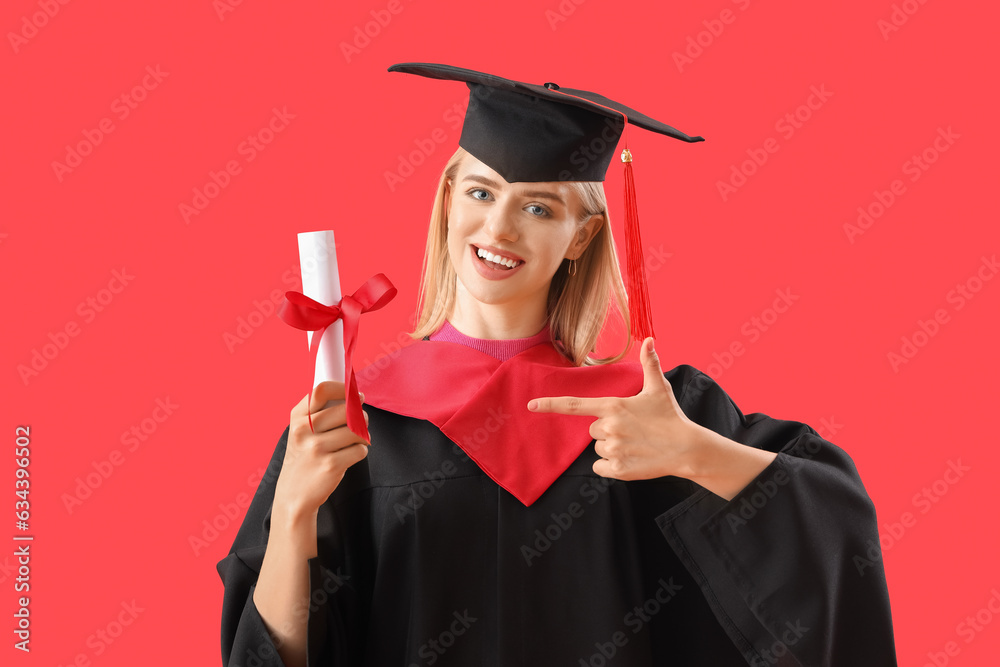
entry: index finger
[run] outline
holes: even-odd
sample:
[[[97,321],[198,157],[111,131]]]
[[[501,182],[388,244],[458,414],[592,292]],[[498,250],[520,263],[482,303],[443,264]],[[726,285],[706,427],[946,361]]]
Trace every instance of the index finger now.
[[[547,412],[571,415],[581,415],[602,416],[606,413],[607,401],[603,398],[563,396],[561,397],[544,397],[534,399],[528,403],[528,410],[535,412]]]

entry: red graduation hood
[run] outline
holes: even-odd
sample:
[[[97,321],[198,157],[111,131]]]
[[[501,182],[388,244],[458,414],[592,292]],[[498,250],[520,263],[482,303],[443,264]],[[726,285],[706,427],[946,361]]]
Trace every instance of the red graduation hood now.
[[[589,426],[597,416],[530,412],[526,407],[530,399],[549,396],[635,396],[643,387],[643,371],[638,361],[578,367],[562,356],[550,342],[540,343],[504,361],[455,342],[422,340],[403,348],[383,369],[371,363],[356,374],[359,389],[365,394],[365,403],[401,415],[430,421],[467,453],[487,475],[527,506],[535,502],[590,444]]]

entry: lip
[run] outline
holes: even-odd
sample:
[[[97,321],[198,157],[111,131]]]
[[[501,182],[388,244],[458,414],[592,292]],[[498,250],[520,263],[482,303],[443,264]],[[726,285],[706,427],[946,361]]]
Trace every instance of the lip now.
[[[470,244],[470,252],[472,261],[479,274],[485,278],[491,280],[502,280],[508,278],[519,271],[524,265],[523,259],[517,267],[511,269],[494,269],[489,267],[479,259],[477,252],[477,247],[487,250],[495,254],[504,254],[497,251],[492,250],[490,246],[478,246]],[[510,255],[503,255],[515,259],[521,260],[520,258]]]

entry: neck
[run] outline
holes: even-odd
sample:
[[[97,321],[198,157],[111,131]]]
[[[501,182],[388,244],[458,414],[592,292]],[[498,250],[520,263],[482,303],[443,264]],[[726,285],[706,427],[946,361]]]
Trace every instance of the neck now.
[[[480,339],[501,340],[528,338],[536,335],[544,328],[548,320],[544,301],[540,300],[533,304],[509,304],[497,305],[475,302],[471,304],[461,298],[457,298],[451,314],[447,319],[456,330],[467,336]]]

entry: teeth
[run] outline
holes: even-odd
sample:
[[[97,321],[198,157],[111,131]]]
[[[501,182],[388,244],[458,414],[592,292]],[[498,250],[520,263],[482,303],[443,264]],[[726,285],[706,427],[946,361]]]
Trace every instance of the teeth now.
[[[519,261],[492,254],[490,252],[480,248],[477,248],[477,252],[478,256],[486,259],[489,261],[497,263],[513,268],[519,264]]]

